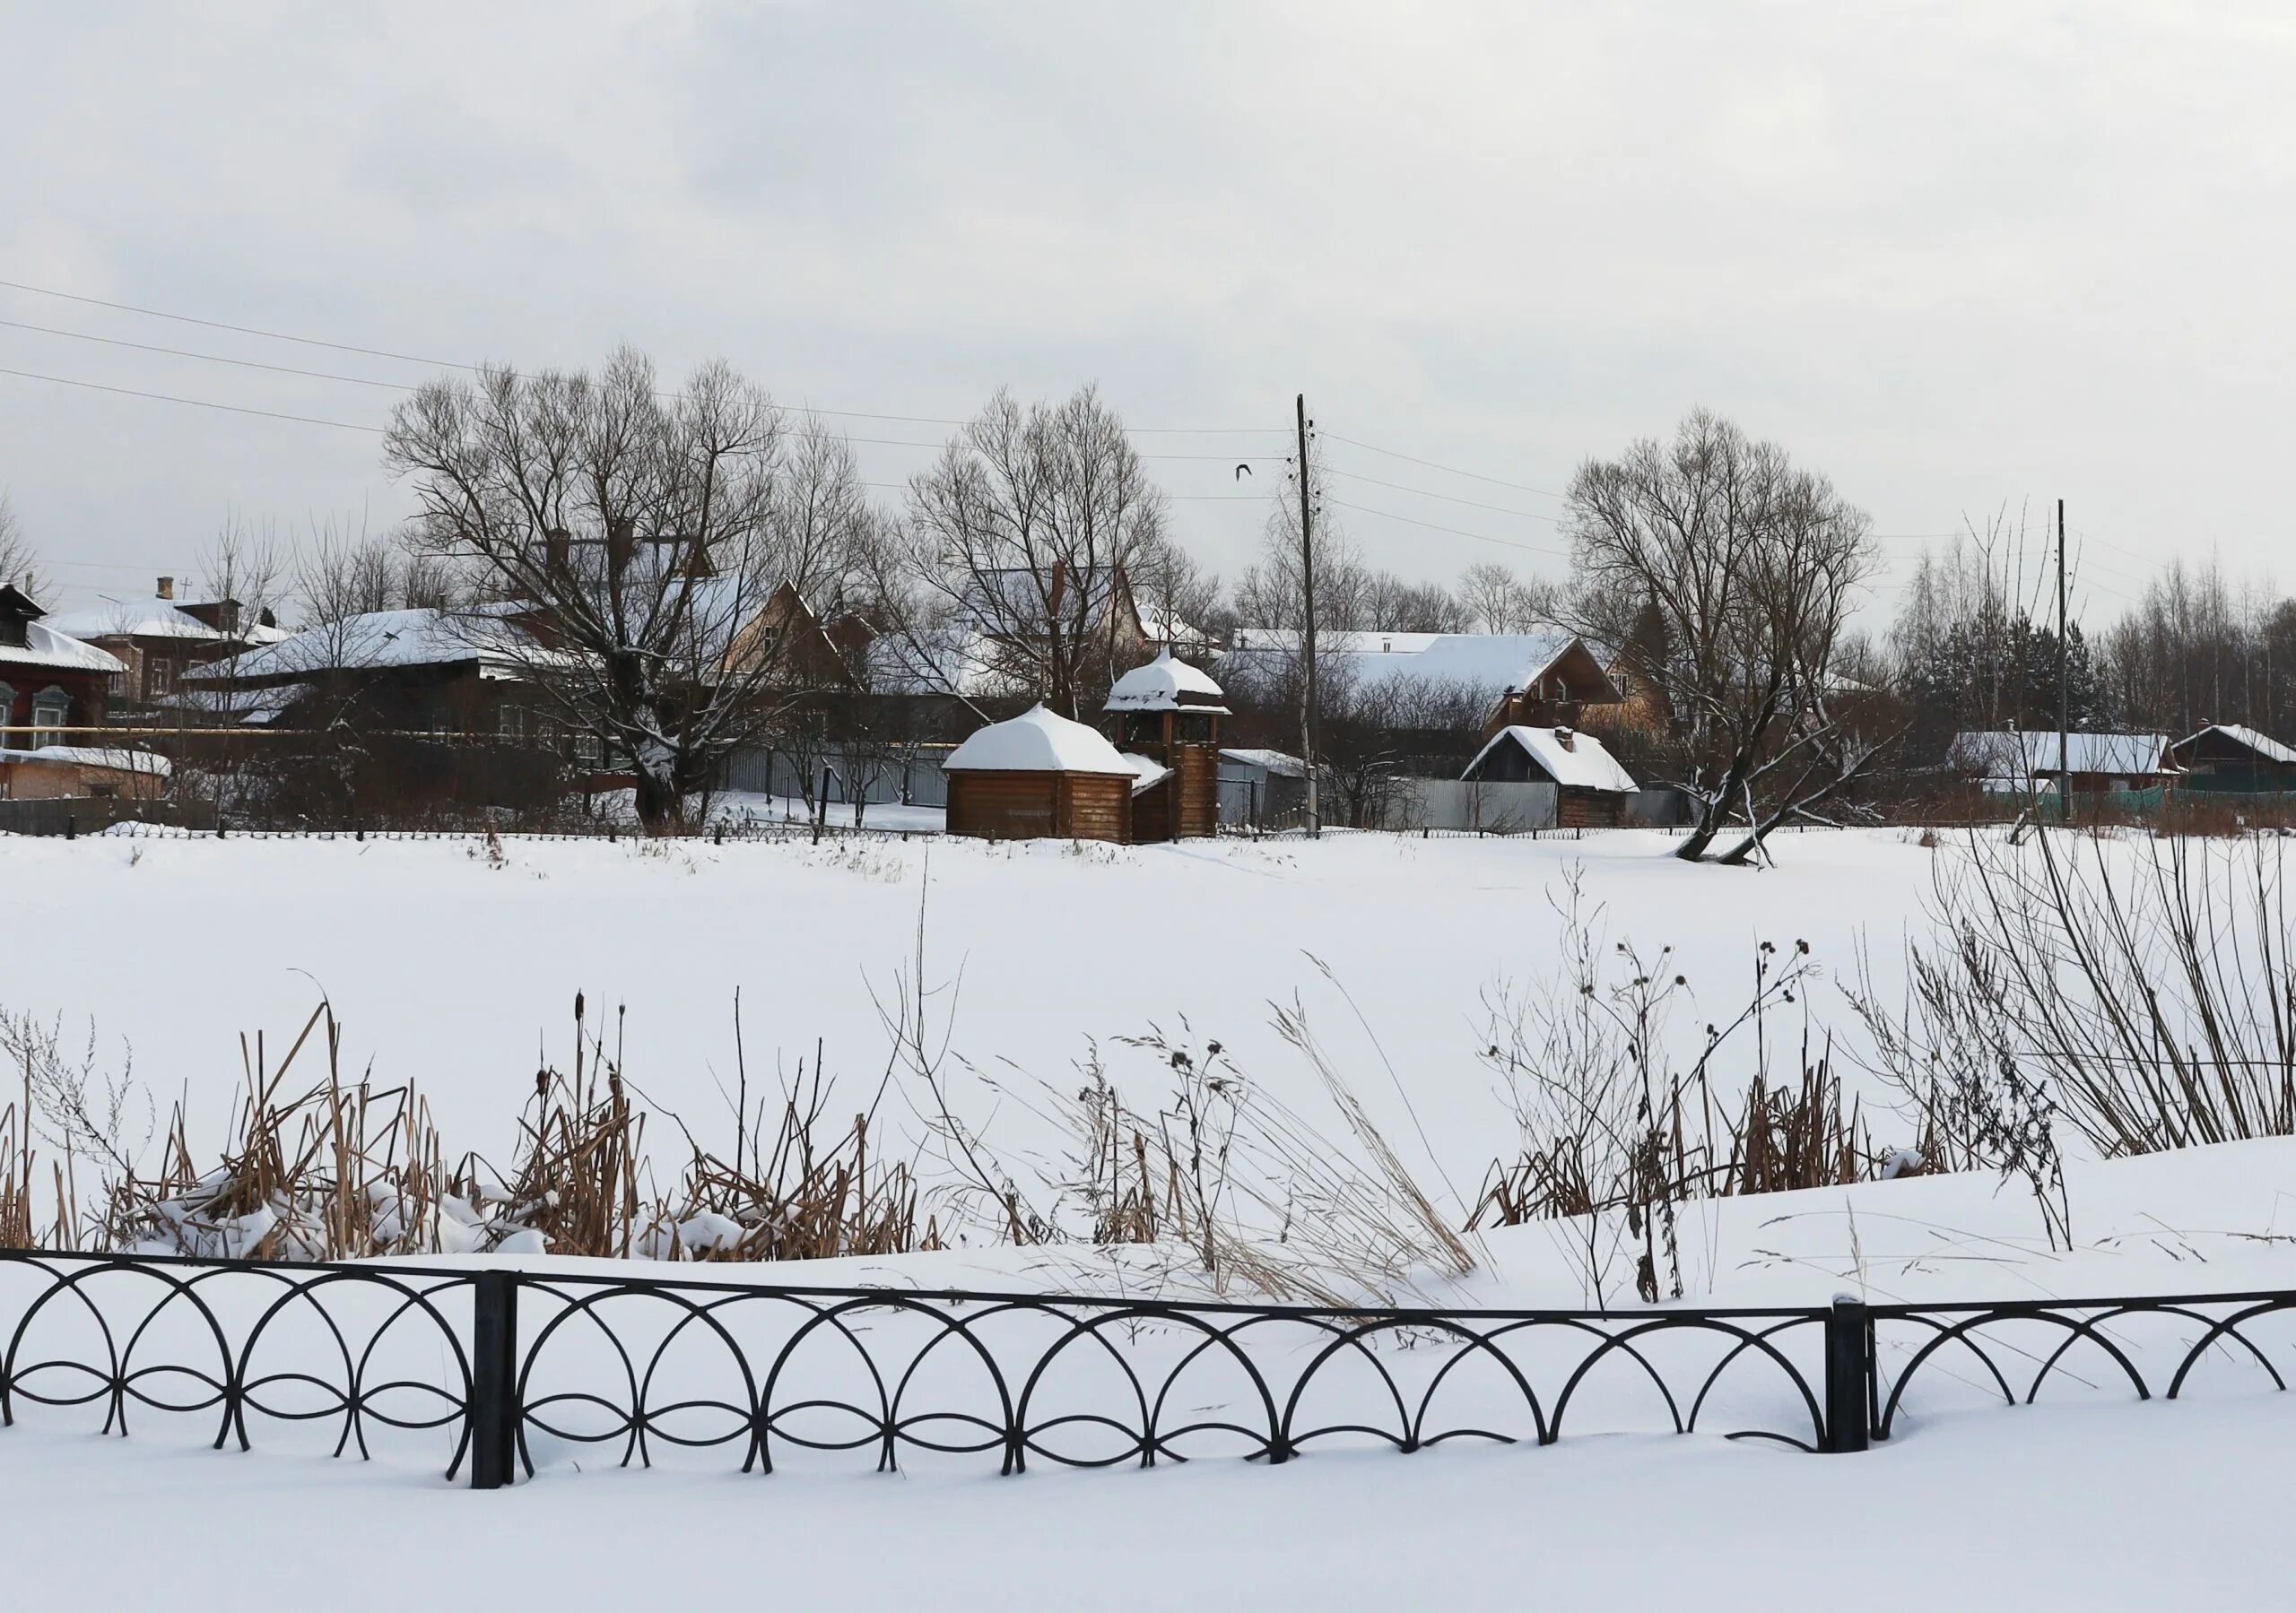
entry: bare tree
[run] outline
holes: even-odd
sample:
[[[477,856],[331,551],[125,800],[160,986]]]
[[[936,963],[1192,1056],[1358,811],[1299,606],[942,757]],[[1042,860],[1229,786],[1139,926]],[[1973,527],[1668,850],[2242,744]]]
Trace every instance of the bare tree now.
[[[1547,615],[1552,603],[1539,585],[1520,577],[1511,568],[1499,562],[1484,561],[1468,567],[1456,591],[1470,630],[1488,634],[1525,634],[1548,625]]]
[[[434,380],[397,408],[384,448],[387,465],[413,480],[419,511],[409,535],[416,550],[445,562],[466,600],[463,620],[556,704],[567,723],[632,763],[639,817],[652,833],[676,829],[687,794],[704,786],[728,752],[766,733],[804,692],[804,635],[789,630],[787,588],[799,600],[840,590],[873,519],[848,447],[808,421],[794,429],[762,391],[720,362],[702,367],[676,395],[662,392],[649,360],[624,348],[597,374],[487,369],[474,380]]]
[[[30,538],[5,492],[0,490],[0,585],[13,585],[38,603],[48,590],[48,579],[39,566],[39,558]]]
[[[1115,661],[1140,648],[1135,568],[1166,559],[1166,503],[1112,411],[1089,386],[1059,404],[1022,404],[1002,389],[946,447],[937,463],[909,483],[909,519],[882,555],[876,582],[891,647],[907,660],[912,682],[952,695],[1004,694],[1038,698],[1072,719],[1086,712],[1112,675]]]
[[[257,529],[235,514],[228,516],[201,551],[197,564],[197,586],[209,600],[238,603],[239,620],[225,629],[232,635],[260,620],[265,611],[277,612],[294,570],[289,551],[268,525]]]
[[[1875,562],[1869,518],[1818,474],[1796,468],[1782,447],[1752,440],[1736,426],[1702,410],[1685,419],[1670,445],[1645,438],[1615,461],[1587,461],[1573,478],[1568,517],[1578,571],[1570,605],[1575,631],[1627,650],[1630,674],[1656,689],[1672,713],[1672,760],[1700,815],[1678,855],[1700,860],[1733,815],[1744,813],[1748,833],[1722,860],[1741,863],[1760,854],[1765,835],[1787,817],[1807,811],[1862,774],[1879,747],[1856,739],[1830,712],[1834,653],[1853,595]]]

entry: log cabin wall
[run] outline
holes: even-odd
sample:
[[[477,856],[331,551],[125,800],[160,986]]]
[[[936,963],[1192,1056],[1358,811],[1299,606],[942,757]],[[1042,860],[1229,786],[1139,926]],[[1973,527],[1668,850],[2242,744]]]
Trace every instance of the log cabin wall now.
[[[1151,844],[1173,839],[1172,813],[1176,779],[1168,777],[1156,785],[1138,792],[1132,796],[1132,839],[1135,844]]]
[[[1557,821],[1561,828],[1615,828],[1622,826],[1627,795],[1613,792],[1564,786],[1558,790]]]
[[[1166,786],[1170,790],[1175,819],[1172,838],[1202,837],[1216,835],[1218,817],[1218,751],[1211,745],[1175,744],[1164,760],[1174,775]]]
[[[948,775],[947,833],[991,839],[1065,837],[1122,842],[1129,838],[1131,828],[1130,779],[1110,776],[1039,772],[963,771]]]

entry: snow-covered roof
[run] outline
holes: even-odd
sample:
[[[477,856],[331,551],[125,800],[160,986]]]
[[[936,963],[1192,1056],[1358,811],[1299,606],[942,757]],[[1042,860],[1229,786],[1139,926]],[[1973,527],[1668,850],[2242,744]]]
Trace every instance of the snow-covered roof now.
[[[1154,786],[1171,776],[1172,769],[1147,757],[1135,753],[1120,753],[1120,759],[1133,770],[1135,776],[1131,787],[1132,793],[1136,795]]]
[[[870,642],[863,657],[869,688],[878,693],[923,695],[953,694],[970,698],[990,698],[1023,692],[1007,663],[1013,660],[983,635],[952,628],[916,638],[901,632],[882,634]]]
[[[1135,777],[1137,769],[1103,736],[1087,725],[1059,716],[1040,704],[1022,715],[979,729],[960,745],[942,763],[944,772],[977,771],[1065,772]]]
[[[996,637],[1015,633],[1031,636],[1048,631],[1056,617],[1064,625],[1100,623],[1108,618],[1120,591],[1129,603],[1130,589],[1120,567],[1072,568],[1057,563],[1044,571],[1031,568],[982,568],[969,576],[958,610],[966,627]],[[1081,603],[1073,596],[1080,586],[1085,596]]]
[[[127,637],[166,638],[210,643],[225,641],[226,636],[178,607],[171,600],[152,599],[113,602],[69,612],[50,615],[44,620],[49,627],[76,637]]]
[[[495,667],[524,665],[549,655],[515,626],[493,615],[452,613],[436,609],[422,608],[366,613],[303,630],[286,638],[184,673],[186,683],[219,683],[305,677],[322,672],[457,664],[474,661]]]
[[[242,725],[259,726],[273,724],[298,701],[313,693],[311,684],[301,681],[292,681],[254,688],[179,688],[152,703],[161,709],[190,711],[208,716],[235,718]]]
[[[2239,724],[2216,724],[2209,725],[2178,743],[2173,749],[2179,750],[2211,733],[2221,733],[2265,759],[2283,764],[2296,764],[2296,750],[2253,728]]]
[[[1242,766],[1260,768],[1274,776],[1303,778],[1307,776],[1306,764],[1300,759],[1281,751],[1269,749],[1244,748],[1223,748],[1218,752],[1221,759]]]
[[[0,680],[5,679],[11,667],[118,673],[126,671],[124,663],[104,650],[48,627],[43,620],[25,623],[27,644],[21,646],[0,644]]]
[[[35,749],[0,748],[0,763],[72,766],[167,776],[172,773],[172,763],[166,758],[151,752],[126,748],[52,746]]]
[[[2061,764],[2058,733],[2052,731],[1965,732],[1956,735],[1947,755],[1952,765],[1998,776],[2015,776],[2069,771],[2075,774],[2149,776],[2173,770],[2165,733],[2073,733],[2066,737],[2066,753],[2071,760],[2069,769]]]
[[[1634,792],[1639,785],[1594,735],[1578,731],[1544,726],[1511,725],[1501,729],[1472,760],[1462,776],[1474,778],[1492,750],[1509,741],[1519,746],[1558,785],[1621,793]]]
[[[1156,712],[1187,710],[1229,715],[1221,688],[1208,674],[1185,662],[1176,659],[1168,647],[1149,663],[1128,671],[1116,681],[1103,709],[1109,711]]]
[[[1347,631],[1318,633],[1318,661],[1362,689],[1394,678],[1469,688],[1493,700],[1535,688],[1576,649],[1585,651],[1594,674],[1601,678],[1612,698],[1619,698],[1600,661],[1576,635],[1560,631],[1508,635]],[[1248,628],[1237,629],[1230,658],[1264,654],[1297,655],[1301,635],[1291,629]]]

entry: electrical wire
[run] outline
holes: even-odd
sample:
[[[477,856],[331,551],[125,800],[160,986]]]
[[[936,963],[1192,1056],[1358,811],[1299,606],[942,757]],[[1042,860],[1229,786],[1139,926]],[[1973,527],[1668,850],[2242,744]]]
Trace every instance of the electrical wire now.
[[[0,374],[57,385],[243,414],[352,430],[373,435],[384,435],[384,429],[344,421],[172,395],[0,367]]]
[[[1486,542],[1514,548],[1558,559],[1567,558],[1561,551],[1517,541],[1428,522],[1392,512],[1353,504],[1343,500],[1330,499],[1330,503],[1335,507]]]

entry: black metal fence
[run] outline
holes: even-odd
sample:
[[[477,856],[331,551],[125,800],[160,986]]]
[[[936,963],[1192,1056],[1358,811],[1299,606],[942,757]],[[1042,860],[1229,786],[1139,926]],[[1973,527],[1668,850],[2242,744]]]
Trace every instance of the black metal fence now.
[[[1385,1444],[1407,1453],[1457,1440],[1551,1444],[1568,1432],[1714,1432],[1816,1452],[1857,1452],[1928,1411],[2066,1394],[2177,1399],[2198,1389],[2283,1389],[2278,1357],[2296,1344],[2296,1292],[2129,1300],[1633,1311],[1330,1309],[1109,1296],[769,1287],[696,1278],[404,1266],[206,1263],[178,1259],[0,1252],[0,1425],[35,1416],[122,1435],[170,1426],[222,1446],[281,1445],[430,1462],[485,1488],[588,1449],[631,1465],[705,1459],[761,1472],[857,1458],[886,1470],[943,1461],[1107,1467],[1229,1455],[1279,1462],[1331,1445]]]

